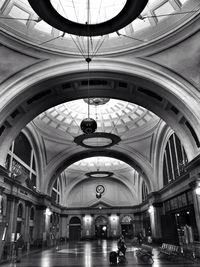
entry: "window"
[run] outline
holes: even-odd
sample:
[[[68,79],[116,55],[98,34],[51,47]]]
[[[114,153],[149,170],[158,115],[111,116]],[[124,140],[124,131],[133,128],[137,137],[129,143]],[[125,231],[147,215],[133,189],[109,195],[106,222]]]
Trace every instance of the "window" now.
[[[12,177],[20,179],[23,178],[23,180],[27,182],[27,185],[29,188],[36,189],[37,171],[36,166],[36,162],[33,148],[31,147],[30,143],[27,138],[23,133],[20,133],[13,142],[8,153],[6,161],[6,168],[12,173]]]
[[[142,185],[142,202],[143,202],[147,199],[148,193],[148,189],[146,184],[143,180]]]
[[[173,133],[170,137],[167,143],[164,154],[163,169],[163,181],[164,185],[166,185],[172,182],[182,175],[185,171],[185,169],[184,168],[188,161],[186,153],[183,146],[175,133]]]
[[[60,204],[60,198],[61,194],[60,189],[61,188],[60,183],[60,176],[55,182],[53,187],[52,189],[51,196],[54,202],[58,204]]]

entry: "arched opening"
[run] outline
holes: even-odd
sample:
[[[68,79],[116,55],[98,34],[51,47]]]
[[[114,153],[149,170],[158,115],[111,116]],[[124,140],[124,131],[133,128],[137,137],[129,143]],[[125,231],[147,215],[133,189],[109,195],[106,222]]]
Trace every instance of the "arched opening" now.
[[[69,240],[74,241],[79,241],[81,238],[81,222],[80,218],[76,217],[72,217],[69,222]]]
[[[121,220],[121,231],[122,235],[126,238],[131,239],[134,237],[135,233],[134,225],[133,224],[133,220],[131,216],[129,215],[125,215]]]
[[[180,77],[176,77],[164,68],[163,72],[162,81],[159,85],[157,82],[160,78],[160,68],[158,74],[156,64],[150,67],[142,62],[136,62],[129,70],[125,69],[123,74],[116,69],[122,69],[122,65],[112,64],[112,73],[109,69],[109,62],[107,62],[108,72],[104,73],[98,71],[91,73],[91,79],[97,79],[107,83],[103,86],[95,85],[91,93],[91,97],[105,97],[116,98],[133,102],[150,110],[163,119],[168,125],[172,127],[179,137],[181,139],[187,140],[186,145],[186,151],[190,160],[197,154],[199,143],[197,133],[199,127],[197,121],[198,115],[198,106],[195,102],[193,106],[194,110],[190,111],[192,106],[188,107],[183,98],[191,97],[184,91],[185,85],[181,84]],[[48,108],[70,100],[84,98],[86,94],[86,86],[82,77],[84,77],[84,73],[80,73],[62,76],[62,72],[59,77],[44,81],[38,81],[37,85],[31,85],[27,80],[27,93],[26,98],[23,93],[18,96],[25,101],[18,106],[14,105],[19,112],[15,119],[12,119],[12,126],[7,128],[6,124],[1,126],[1,134],[2,146],[4,146],[3,139],[7,145],[23,127],[32,119]],[[20,112],[20,106],[28,106],[26,114]],[[10,121],[9,117],[2,117],[2,123],[8,120]],[[94,65],[94,70],[100,68],[100,66]],[[11,103],[8,102],[5,109],[8,109]],[[61,66],[57,66],[57,71],[60,71]],[[151,81],[148,77],[154,77]],[[117,87],[117,91],[112,89]],[[51,82],[51,88],[48,87]],[[175,77],[178,81],[176,84]],[[151,69],[154,69],[153,74]],[[159,78],[156,81],[155,77]],[[164,85],[163,84],[167,85],[167,89]]]
[[[95,220],[95,235],[96,239],[107,239],[108,235],[108,221],[106,217],[104,216],[98,216]]]

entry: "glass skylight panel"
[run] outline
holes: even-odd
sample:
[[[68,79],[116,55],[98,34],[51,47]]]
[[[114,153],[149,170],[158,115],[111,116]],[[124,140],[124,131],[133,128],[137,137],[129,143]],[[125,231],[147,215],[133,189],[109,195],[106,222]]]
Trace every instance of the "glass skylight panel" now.
[[[169,2],[166,2],[166,3],[162,5],[162,6],[158,8],[154,11],[156,16],[157,16],[158,21],[160,21],[166,18],[166,16],[161,16],[166,14],[170,14],[174,12],[175,12],[175,11],[172,6]]]
[[[89,23],[91,24],[95,24],[103,22],[112,18],[118,14],[123,8],[126,1],[124,0],[117,0],[113,1],[103,0],[92,0],[94,1],[90,1],[89,14]],[[88,0],[60,0],[56,1],[52,0],[51,2],[53,6],[57,11],[59,13],[64,17],[75,22],[81,23],[84,24],[88,21]]]
[[[135,32],[138,31],[142,30],[150,26],[151,26],[150,21],[147,19],[142,19],[144,20],[139,19],[135,19],[137,20],[133,21],[132,26],[133,24],[133,28]]]
[[[105,38],[104,42],[99,51],[99,53],[110,52],[115,52],[123,50],[132,49],[138,46],[142,46],[156,38],[160,38],[168,32],[172,32],[174,23],[178,21],[181,27],[190,18],[190,14],[184,13],[191,10],[197,11],[199,8],[199,0],[149,0],[147,5],[140,16],[144,17],[147,16],[148,18],[142,20],[138,18],[124,28],[119,30],[120,36],[115,32],[102,37],[100,36],[92,37],[94,46],[99,42],[100,38]],[[38,16],[32,9],[27,0],[0,0],[0,7],[2,12],[2,16],[10,16],[16,19],[16,23],[13,23],[13,20],[2,19],[1,24],[4,28],[5,24],[12,29],[11,34],[24,39],[25,41],[28,35],[28,42],[44,47],[54,49],[61,51],[79,54],[79,52],[72,39],[72,35],[65,33],[64,37],[54,38],[54,37],[62,35],[62,32],[52,27],[43,21],[38,21],[37,23]],[[121,11],[127,0],[90,0],[90,23],[100,23],[110,19],[115,16]],[[85,24],[87,21],[87,6],[88,0],[50,0],[53,6],[59,14],[73,21]],[[87,41],[87,37],[81,37],[73,36],[74,40],[84,47]],[[170,14],[177,13],[176,6],[180,7],[180,11],[185,15],[170,16]],[[36,23],[29,23],[28,19],[32,19],[36,20]],[[132,37],[134,38],[131,42],[131,38],[127,38],[121,35]],[[145,42],[136,41],[137,37]],[[191,18],[192,18],[195,12],[191,14]],[[166,20],[166,24],[162,23]]]
[[[38,22],[35,26],[35,29],[38,30],[42,31],[46,33],[51,34],[52,30],[52,26],[51,26],[45,22],[43,21]]]
[[[12,17],[20,19],[24,19],[22,20],[20,20],[18,21],[22,23],[25,24],[28,22],[25,20],[29,18],[29,13],[26,12],[15,5],[14,4],[10,11],[9,15]]]

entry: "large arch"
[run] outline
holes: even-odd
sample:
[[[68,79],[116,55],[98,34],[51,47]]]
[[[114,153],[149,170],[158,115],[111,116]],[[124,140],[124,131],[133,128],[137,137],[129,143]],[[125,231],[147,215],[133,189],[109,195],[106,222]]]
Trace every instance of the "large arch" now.
[[[189,160],[195,157],[199,151],[199,141],[197,133],[200,131],[199,119],[200,121],[200,109],[198,101],[199,94],[195,87],[172,72],[154,63],[141,59],[134,59],[134,62],[121,62],[114,60],[97,60],[93,62],[91,74],[91,79],[110,80],[109,86],[95,86],[91,92],[91,96],[97,96],[117,98],[138,104],[150,110],[159,116],[176,132],[180,139],[185,141],[186,149]],[[50,63],[46,64],[44,62],[27,70],[17,74],[2,85],[2,96],[0,100],[1,105],[0,136],[2,156],[0,164],[4,164],[5,159],[10,143],[24,126],[43,111],[60,103],[80,98],[84,98],[87,93],[87,86],[81,85],[81,81],[85,81],[85,64],[79,60],[74,60],[73,62],[54,64]]]
[[[69,157],[64,161],[63,161],[59,164],[55,170],[54,175],[51,176],[49,180],[45,182],[46,188],[45,187],[44,190],[47,194],[50,194],[53,185],[55,181],[61,172],[74,163],[82,159],[89,158],[87,157],[101,156],[110,157],[123,161],[140,173],[144,180],[145,180],[150,191],[153,191],[154,187],[153,181],[152,181],[151,177],[144,172],[144,168],[140,166],[140,164],[132,159],[132,158],[124,153],[121,153],[117,151],[107,149],[105,150],[93,150],[79,151],[78,153],[74,153],[71,157]]]

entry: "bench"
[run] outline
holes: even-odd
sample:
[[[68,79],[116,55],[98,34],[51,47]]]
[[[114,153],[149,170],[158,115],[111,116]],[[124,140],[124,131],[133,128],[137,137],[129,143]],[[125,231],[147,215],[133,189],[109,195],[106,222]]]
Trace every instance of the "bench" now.
[[[163,254],[169,257],[173,256],[171,257],[173,257],[178,255],[179,251],[179,246],[174,245],[170,244],[163,243],[161,247],[159,249],[160,253],[158,254]]]
[[[153,248],[151,246],[144,244],[142,244],[141,247],[142,248],[140,248],[136,251],[136,255],[140,258],[141,258],[147,261],[150,259],[153,261],[151,262],[154,262],[152,256],[153,258],[153,254],[152,252]]]

